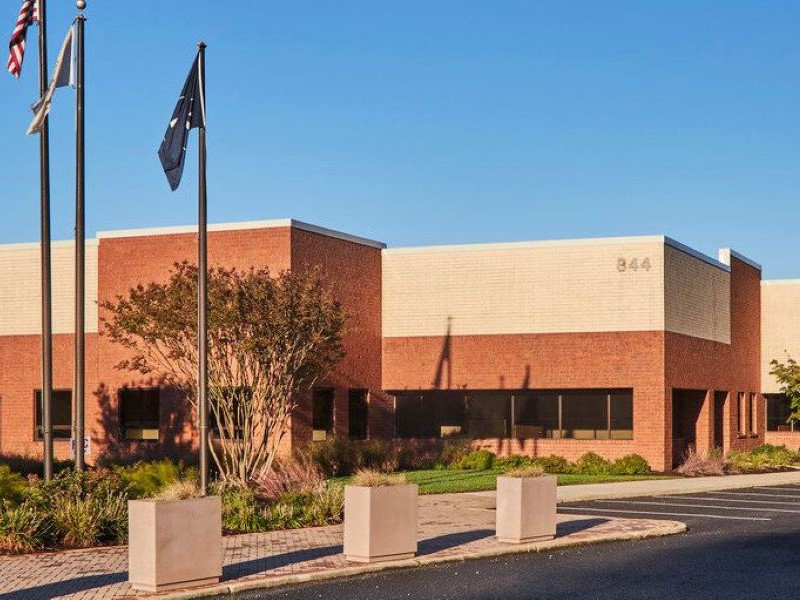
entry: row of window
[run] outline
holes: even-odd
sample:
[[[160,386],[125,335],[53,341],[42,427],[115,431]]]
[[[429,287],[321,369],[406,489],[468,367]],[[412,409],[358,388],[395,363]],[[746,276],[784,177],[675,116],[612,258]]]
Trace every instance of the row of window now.
[[[397,436],[403,438],[428,438],[460,436],[476,439],[488,438],[611,439],[633,439],[633,393],[631,389],[545,390],[527,390],[470,391],[431,391],[395,392],[396,400],[395,411]]]
[[[125,440],[158,440],[160,417],[160,390],[156,387],[149,388],[124,388],[119,390],[119,409],[121,432]],[[313,391],[312,412],[313,430],[314,440],[325,439],[333,434],[335,393],[333,389],[321,389]],[[368,434],[368,390],[353,389],[348,391],[349,425],[349,435],[351,439],[366,439]],[[58,439],[70,439],[72,422],[72,390],[53,390],[52,402],[53,438]],[[39,440],[43,439],[42,417],[41,410],[42,406],[41,391],[36,389],[34,397],[35,411],[35,438]],[[220,431],[212,410],[211,419],[211,431]],[[234,403],[242,390],[238,390],[233,396]]]

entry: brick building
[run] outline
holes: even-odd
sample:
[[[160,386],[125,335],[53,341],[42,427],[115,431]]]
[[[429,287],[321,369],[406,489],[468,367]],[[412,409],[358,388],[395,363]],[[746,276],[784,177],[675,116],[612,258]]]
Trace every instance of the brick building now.
[[[689,447],[740,449],[777,439],[800,446],[785,418],[786,407],[768,376],[768,362],[786,350],[800,357],[800,336],[788,338],[792,318],[800,316],[800,284],[762,282],[760,266],[727,249],[714,260],[663,236],[389,249],[373,241],[290,220],[215,225],[209,228],[209,264],[230,267],[268,266],[272,271],[321,267],[351,319],[345,343],[347,355],[334,374],[303,401],[292,419],[289,447],[334,435],[358,438],[469,436],[475,445],[503,453],[556,454],[573,459],[590,450],[611,458],[634,452],[644,455],[655,469],[669,469]],[[91,439],[89,461],[106,452],[179,455],[192,450],[196,441],[186,404],[153,381],[114,368],[125,352],[100,334],[102,314],[96,305],[141,283],[165,279],[174,262],[196,257],[196,229],[189,227],[106,232],[87,243],[87,434]],[[0,245],[0,453],[39,454],[40,312],[38,244]],[[57,456],[69,457],[72,370],[73,288],[72,242],[53,245],[54,327],[54,417]]]

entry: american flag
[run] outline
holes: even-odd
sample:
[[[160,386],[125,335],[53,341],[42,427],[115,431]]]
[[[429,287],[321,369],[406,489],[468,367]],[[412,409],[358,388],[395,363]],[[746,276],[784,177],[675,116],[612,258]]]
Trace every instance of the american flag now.
[[[39,20],[38,0],[23,0],[19,15],[10,40],[9,47],[10,52],[7,65],[8,71],[13,75],[18,78],[20,77],[24,55],[26,38],[28,27]]]

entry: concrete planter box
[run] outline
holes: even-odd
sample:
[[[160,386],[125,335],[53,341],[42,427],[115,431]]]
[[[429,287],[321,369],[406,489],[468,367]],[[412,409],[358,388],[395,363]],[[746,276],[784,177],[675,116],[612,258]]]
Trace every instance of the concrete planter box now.
[[[203,585],[218,582],[222,572],[222,545],[221,502],[218,496],[173,501],[129,500],[129,579],[134,589],[150,592]]]
[[[497,480],[496,511],[496,535],[500,541],[510,543],[522,543],[554,539],[556,532],[557,479],[553,476],[531,477],[524,478],[500,476]]]
[[[418,486],[413,484],[372,487],[345,486],[344,553],[346,559],[353,562],[368,563],[412,558],[417,552],[418,494]]]

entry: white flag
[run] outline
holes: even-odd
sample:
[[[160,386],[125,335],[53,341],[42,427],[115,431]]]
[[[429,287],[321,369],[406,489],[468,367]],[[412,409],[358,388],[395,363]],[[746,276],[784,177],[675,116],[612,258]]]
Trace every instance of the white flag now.
[[[34,117],[27,131],[29,135],[40,131],[49,112],[55,88],[70,86],[75,88],[75,67],[76,55],[73,51],[73,39],[74,27],[70,26],[56,61],[49,85],[43,97],[30,107],[34,113]]]

